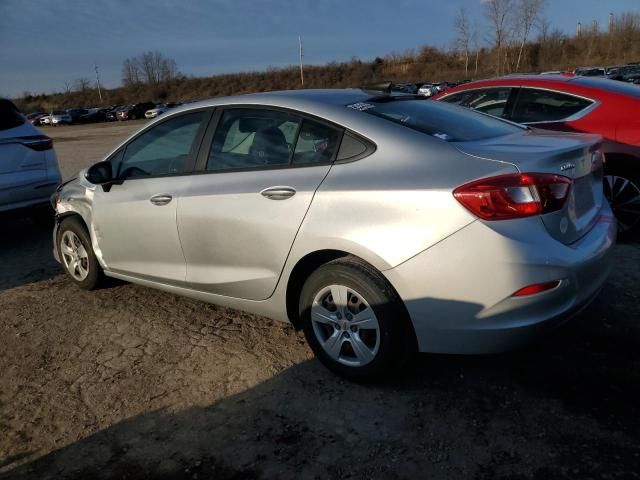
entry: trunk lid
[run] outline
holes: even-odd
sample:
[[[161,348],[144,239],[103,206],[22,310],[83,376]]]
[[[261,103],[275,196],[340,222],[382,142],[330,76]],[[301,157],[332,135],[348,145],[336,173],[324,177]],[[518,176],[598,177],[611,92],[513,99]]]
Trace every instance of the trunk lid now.
[[[575,242],[590,230],[597,220],[604,197],[603,192],[603,157],[600,151],[601,137],[594,135],[560,133],[531,129],[521,133],[472,142],[459,143],[455,146],[464,153],[475,157],[506,162],[512,164],[522,173],[550,173],[571,178],[573,182],[566,202],[561,210],[541,215],[541,220],[551,236],[566,244]]]

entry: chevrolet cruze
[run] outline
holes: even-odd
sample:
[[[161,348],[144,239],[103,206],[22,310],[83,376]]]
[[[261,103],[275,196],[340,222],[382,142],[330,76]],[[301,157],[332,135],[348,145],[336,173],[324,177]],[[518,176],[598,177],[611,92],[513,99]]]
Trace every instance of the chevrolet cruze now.
[[[320,362],[348,379],[365,380],[398,370],[415,352],[484,353],[511,349],[558,325],[585,306],[599,291],[609,272],[617,225],[602,192],[603,169],[600,136],[542,132],[459,107],[414,96],[348,89],[277,92],[209,100],[171,111],[140,130],[106,157],[60,188],[53,196],[57,219],[54,230],[55,255],[73,282],[82,288],[94,289],[108,276],[289,322],[302,330]]]

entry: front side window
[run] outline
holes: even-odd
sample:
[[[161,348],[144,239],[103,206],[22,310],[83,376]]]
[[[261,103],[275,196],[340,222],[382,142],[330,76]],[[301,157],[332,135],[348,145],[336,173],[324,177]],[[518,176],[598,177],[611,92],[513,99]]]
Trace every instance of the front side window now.
[[[558,121],[566,119],[588,107],[593,103],[590,100],[563,93],[545,90],[527,88],[523,88],[518,98],[513,117],[513,121],[520,123],[528,123]]]
[[[163,122],[147,131],[128,144],[121,160],[117,159],[112,163],[118,177],[122,179],[139,177],[176,174],[184,173],[194,152],[195,142],[198,132],[207,112],[201,111],[179,116]]]
[[[214,136],[207,163],[207,170],[211,171],[288,165],[294,146],[300,123],[300,119],[296,116],[285,112],[257,109],[227,109],[223,113]]]

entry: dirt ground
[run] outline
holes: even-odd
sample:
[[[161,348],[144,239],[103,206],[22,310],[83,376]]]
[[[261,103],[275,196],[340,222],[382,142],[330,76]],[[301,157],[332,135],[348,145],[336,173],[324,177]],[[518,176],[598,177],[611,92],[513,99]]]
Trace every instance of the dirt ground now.
[[[301,335],[285,324],[120,282],[95,292],[84,292],[70,285],[51,256],[50,229],[25,219],[4,220],[0,246],[0,478],[19,479],[183,478],[188,479],[384,479],[639,478],[640,470],[640,242],[617,245],[615,269],[602,294],[585,312],[547,339],[516,353],[479,357],[421,355],[415,367],[386,385],[358,386],[335,377],[314,360]],[[135,127],[131,123],[51,129],[65,178],[87,163],[97,160]]]

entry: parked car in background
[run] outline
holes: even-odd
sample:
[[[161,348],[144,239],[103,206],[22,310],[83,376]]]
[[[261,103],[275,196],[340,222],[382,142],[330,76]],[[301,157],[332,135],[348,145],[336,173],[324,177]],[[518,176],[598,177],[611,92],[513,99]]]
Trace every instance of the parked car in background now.
[[[400,93],[414,94],[417,92],[418,88],[415,84],[409,83],[405,83],[407,84],[394,84],[391,89],[395,92]]]
[[[427,97],[431,97],[437,93],[438,93],[438,90],[435,85],[431,84],[424,84],[418,89],[417,94],[420,95]]]
[[[0,166],[0,212],[14,211],[20,209],[28,209],[29,213],[40,213],[44,212],[52,218],[54,213],[50,211],[49,198],[61,181],[61,177],[56,156],[51,139],[44,135],[23,117],[11,101],[4,99],[0,99]]]
[[[160,104],[153,108],[145,112],[145,118],[150,119],[154,118],[166,112],[166,111],[179,106],[183,104],[180,103],[169,103],[165,104]]]
[[[139,103],[125,107],[120,109],[116,112],[116,116],[119,121],[134,120],[144,118],[145,112],[150,109],[155,107],[154,103],[148,102]]]
[[[446,353],[487,353],[513,348],[558,325],[589,302],[605,283],[611,264],[617,225],[603,194],[599,135],[560,135],[524,127],[441,102],[358,89],[302,90],[213,99],[169,112],[122,143],[106,159],[85,170],[52,197],[58,215],[54,233],[55,254],[73,283],[88,290],[96,287],[105,275],[282,320],[302,329],[313,351],[328,368],[351,379],[365,380],[399,372],[415,350]]]
[[[26,115],[25,116],[26,120],[33,124],[35,120],[36,121],[47,113],[43,112],[34,112]]]
[[[604,67],[581,67],[575,69],[573,73],[578,76],[588,76],[603,77],[606,75]]]
[[[54,112],[50,117],[50,124],[54,126],[61,125],[71,125],[73,122],[73,117],[68,112],[64,111],[59,111],[58,113]]]
[[[118,105],[113,107],[112,107],[107,111],[105,115],[106,121],[116,121],[117,119],[117,113],[120,109],[125,108],[127,107],[123,105]]]
[[[460,105],[508,120],[541,129],[569,132],[595,133],[604,136],[602,150],[606,157],[604,189],[618,221],[621,234],[640,228],[640,86],[633,85],[601,78],[580,76],[545,76],[525,75],[512,76],[473,82],[452,89],[438,96],[437,100]]]
[[[58,110],[39,118],[39,121],[41,126],[55,126],[63,124],[67,124],[68,125],[72,123],[72,118],[66,111]]]
[[[630,83],[640,83],[640,65],[632,64],[634,65],[629,65],[610,67],[607,70],[607,78],[614,80],[622,81]]]
[[[81,108],[73,108],[71,109],[67,109],[66,112],[71,118],[71,123],[78,123],[81,116],[86,115],[88,112],[89,114],[88,110]]]
[[[103,108],[95,108],[93,109],[89,109],[87,113],[78,118],[79,123],[93,123],[102,122],[106,121],[106,116],[109,109]]]

